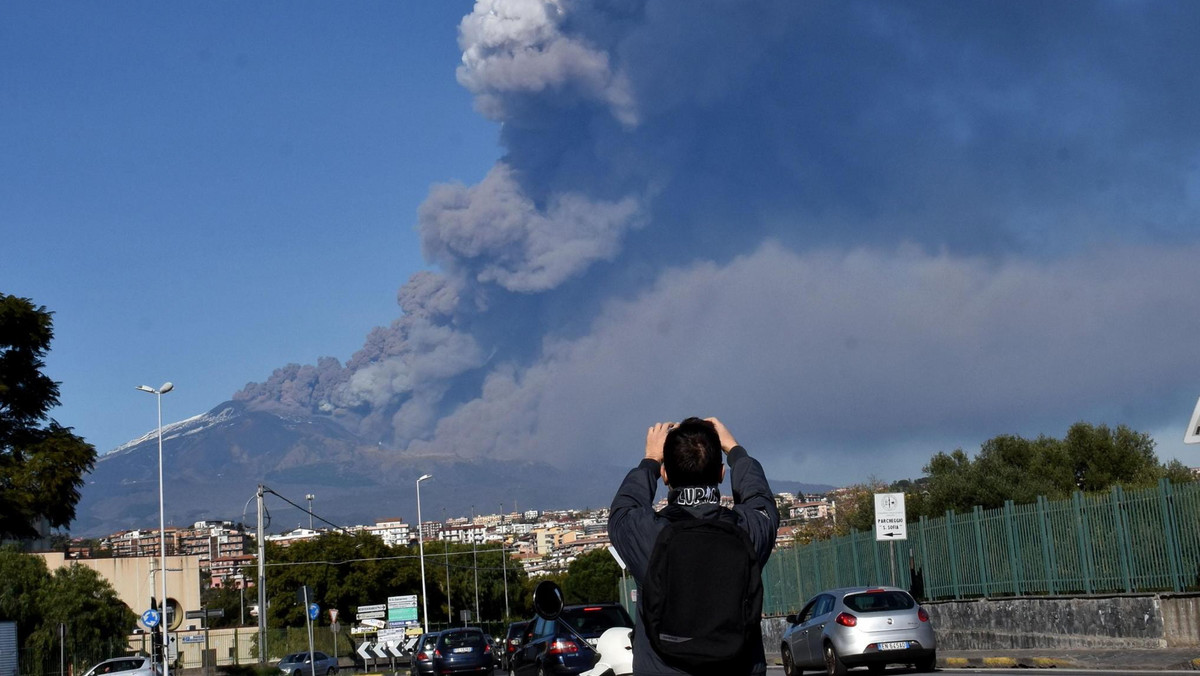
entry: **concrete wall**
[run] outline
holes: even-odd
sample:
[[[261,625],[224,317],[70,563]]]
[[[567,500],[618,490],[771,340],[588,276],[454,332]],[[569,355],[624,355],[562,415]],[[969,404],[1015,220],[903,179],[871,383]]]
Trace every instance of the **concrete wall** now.
[[[923,603],[931,616],[940,650],[976,650],[1034,648],[1086,648],[1090,647],[1135,648],[1200,647],[1200,594],[1138,595],[1078,598],[1056,597],[1001,598]],[[785,626],[784,618],[767,618],[762,622],[764,642],[768,655],[777,654]]]
[[[130,557],[99,559],[66,559],[61,552],[37,553],[43,558],[50,570],[75,563],[94,569],[113,586],[118,596],[138,615],[149,608],[151,596],[159,596],[160,583],[157,579],[159,557]],[[198,556],[166,556],[168,596],[177,600],[184,611],[200,609],[200,573]]]
[[[939,648],[950,649],[1069,648],[1103,647],[1118,648],[1160,648],[1166,646],[1160,600],[1153,596],[1118,596],[1114,597],[1072,598],[1023,597],[925,603],[937,634]]]
[[[1162,597],[1164,632],[1168,647],[1195,647],[1200,646],[1200,595],[1174,595]]]

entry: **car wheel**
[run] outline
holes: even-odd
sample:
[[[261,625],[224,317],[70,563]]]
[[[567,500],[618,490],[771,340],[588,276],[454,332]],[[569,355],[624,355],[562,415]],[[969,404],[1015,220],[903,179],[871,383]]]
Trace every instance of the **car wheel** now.
[[[826,642],[824,646],[824,658],[827,676],[844,676],[847,672],[847,668],[841,659],[832,643]]]
[[[795,667],[788,645],[784,644],[781,648],[781,657],[785,676],[797,676],[798,672]]]
[[[935,671],[936,661],[936,653],[932,653],[927,657],[922,658],[916,661],[914,666],[917,672],[931,672]]]
[[[326,676],[334,676],[337,672],[337,668],[335,667],[331,667],[326,671]]]

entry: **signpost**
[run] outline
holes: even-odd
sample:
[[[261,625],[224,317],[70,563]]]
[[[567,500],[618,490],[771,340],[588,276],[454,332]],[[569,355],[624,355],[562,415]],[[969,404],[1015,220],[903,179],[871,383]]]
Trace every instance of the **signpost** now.
[[[905,493],[878,493],[874,495],[875,509],[875,532],[877,541],[888,541],[891,579],[891,584],[895,587],[896,581],[894,546],[895,540],[907,540],[907,524],[905,512]]]
[[[308,636],[309,650],[309,663],[315,667],[314,644],[312,621],[315,620],[319,613],[319,606],[313,600],[313,593],[311,587],[304,585],[297,592],[297,601],[305,605],[306,611],[306,623]]]
[[[392,628],[400,628],[419,623],[418,614],[418,597],[414,595],[390,596],[386,604],[387,610],[387,627]]]

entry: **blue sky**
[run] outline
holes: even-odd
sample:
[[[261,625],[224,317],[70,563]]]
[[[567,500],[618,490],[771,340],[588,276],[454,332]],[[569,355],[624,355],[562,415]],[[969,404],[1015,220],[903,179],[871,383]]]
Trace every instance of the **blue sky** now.
[[[477,2],[250,5],[9,3],[0,28],[0,286],[55,310],[57,335],[47,369],[63,385],[58,417],[105,451],[154,427],[153,401],[132,388],[172,380],[178,389],[163,399],[167,421],[198,414],[231,397],[274,412],[335,416],[365,439],[401,453],[633,462],[648,424],[695,414],[720,416],[780,478],[832,483],[916,476],[934,451],[976,447],[998,433],[1062,436],[1074,421],[1128,425],[1156,436],[1160,456],[1200,466],[1200,451],[1179,441],[1200,389],[1194,366],[1200,359],[1200,131],[1192,121],[1199,103],[1200,51],[1190,30],[1200,19],[1195,3],[838,2],[711,4],[696,12],[665,3],[486,0]]]
[[[0,288],[54,310],[56,335],[46,370],[61,384],[62,407],[53,414],[104,451],[142,434],[156,423],[153,400],[132,388],[172,380],[177,388],[163,400],[167,420],[199,414],[287,362],[310,362],[327,353],[345,358],[359,348],[370,327],[390,322],[398,313],[395,290],[422,262],[414,229],[416,208],[434,181],[479,179],[499,154],[495,124],[473,113],[470,95],[455,82],[457,21],[472,8],[469,2],[366,3],[350,13],[331,3],[208,5],[185,3],[11,3],[0,10],[0,223],[7,243],[0,268]]]

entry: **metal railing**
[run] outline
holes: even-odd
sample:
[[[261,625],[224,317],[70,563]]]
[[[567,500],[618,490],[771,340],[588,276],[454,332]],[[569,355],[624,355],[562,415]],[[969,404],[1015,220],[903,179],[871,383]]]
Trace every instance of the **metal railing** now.
[[[1077,491],[1070,499],[1015,505],[1009,500],[1003,507],[960,514],[950,511],[935,520],[924,517],[908,525],[907,541],[877,543],[873,532],[859,532],[799,547],[775,551],[763,572],[765,614],[777,615],[798,610],[804,601],[822,590],[844,586],[890,584],[913,589],[914,573],[926,599],[1037,595],[1080,595],[1147,592],[1181,592],[1200,588],[1200,483],[1173,485],[1164,478],[1156,488],[1127,491],[1117,486],[1106,492],[1086,495]]]

